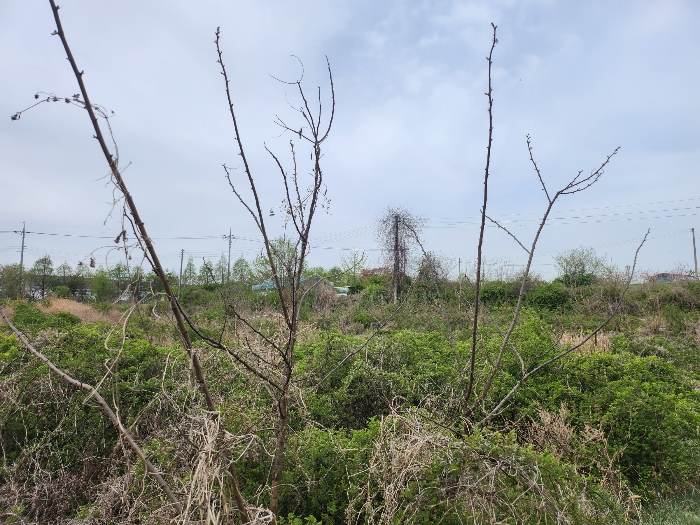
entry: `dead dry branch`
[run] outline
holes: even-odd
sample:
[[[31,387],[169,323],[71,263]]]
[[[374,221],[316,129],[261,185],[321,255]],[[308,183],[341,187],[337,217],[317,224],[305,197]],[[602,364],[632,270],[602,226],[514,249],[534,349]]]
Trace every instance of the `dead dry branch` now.
[[[395,413],[383,419],[365,475],[367,479],[354,487],[355,494],[347,512],[347,523],[381,525],[452,521],[471,523],[551,523],[572,524],[584,520],[602,519],[606,512],[594,501],[595,487],[574,480],[552,479],[550,470],[556,468],[550,460],[534,455],[526,448],[522,448],[505,436],[480,432],[465,440],[455,439],[432,425],[423,423],[416,413],[401,415]]]

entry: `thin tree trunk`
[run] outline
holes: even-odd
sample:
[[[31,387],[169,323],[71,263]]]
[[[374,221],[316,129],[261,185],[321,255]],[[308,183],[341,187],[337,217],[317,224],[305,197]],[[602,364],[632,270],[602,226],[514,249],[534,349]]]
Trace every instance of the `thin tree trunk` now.
[[[394,256],[393,279],[393,301],[395,305],[398,299],[399,285],[399,273],[400,269],[399,254],[399,216],[397,213],[394,218]]]
[[[489,127],[486,162],[483,185],[483,200],[481,212],[481,221],[477,252],[477,260],[474,307],[471,335],[471,342],[469,362],[469,371],[463,401],[464,430],[467,434],[470,430],[469,420],[471,415],[469,403],[474,387],[474,379],[477,345],[477,334],[479,321],[480,291],[482,280],[482,251],[486,219],[486,210],[488,198],[488,184],[493,135],[493,103],[491,79],[492,57],[495,46],[497,42],[496,35],[496,26],[492,24],[493,30],[492,46],[488,58],[488,89],[487,94],[488,102]]]
[[[279,417],[276,430],[277,440],[271,471],[271,480],[270,509],[275,517],[271,525],[276,525],[279,505],[280,488],[288,435],[288,408],[289,394],[287,385],[278,403],[279,411]]]
[[[200,362],[192,344],[176,299],[171,288],[166,274],[162,266],[133,199],[125,184],[117,165],[117,159],[110,153],[83,81],[83,72],[79,69],[71,51],[63,30],[58,12],[59,8],[53,0],[49,0],[57,26],[56,34],[60,37],[69,62],[79,85],[84,102],[94,129],[96,138],[110,167],[115,184],[124,196],[129,212],[133,218],[141,242],[145,245],[145,249],[154,271],[161,280],[177,325],[183,344],[190,358],[199,387],[204,397],[208,409],[215,417],[219,417],[216,408],[204,377]],[[239,485],[235,476],[235,468],[229,470],[232,477],[234,490],[240,515],[247,518],[244,523],[250,521],[247,506],[241,504],[244,500],[238,489]]]

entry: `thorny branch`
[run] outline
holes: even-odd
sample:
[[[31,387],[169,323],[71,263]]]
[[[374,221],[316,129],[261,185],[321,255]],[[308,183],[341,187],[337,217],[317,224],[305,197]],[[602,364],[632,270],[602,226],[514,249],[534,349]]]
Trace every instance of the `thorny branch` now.
[[[204,397],[208,410],[215,419],[219,417],[212,397],[203,374],[201,364],[191,341],[176,299],[164,270],[136,206],[118,167],[118,158],[110,152],[105,140],[95,112],[96,106],[92,105],[83,80],[84,72],[79,69],[72,53],[65,35],[59,15],[59,9],[54,0],[49,0],[57,27],[55,34],[59,36],[70,64],[80,88],[86,110],[87,110],[95,132],[95,136],[110,167],[113,182],[123,195],[129,212],[135,224],[139,241],[145,245],[145,250],[154,271],[160,278],[169,301],[183,345],[189,356],[200,389]],[[233,486],[233,490],[240,517],[244,523],[249,521],[248,507],[240,491],[234,464],[231,464],[229,471]]]
[[[488,134],[487,153],[484,177],[484,183],[483,202],[481,212],[481,221],[479,237],[477,248],[477,259],[474,308],[472,327],[472,337],[466,387],[464,396],[465,418],[465,426],[468,415],[467,408],[473,393],[476,352],[476,346],[480,300],[481,278],[482,252],[485,227],[488,196],[488,184],[493,136],[493,104],[491,72],[493,52],[498,41],[496,37],[497,26],[492,23],[493,32],[491,49],[488,58],[488,90],[486,94],[488,99],[489,130]]]

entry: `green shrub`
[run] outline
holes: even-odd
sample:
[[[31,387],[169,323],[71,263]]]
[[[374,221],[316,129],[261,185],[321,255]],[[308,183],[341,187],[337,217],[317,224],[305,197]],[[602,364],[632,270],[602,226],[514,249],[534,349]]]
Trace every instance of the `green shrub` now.
[[[552,310],[556,310],[569,305],[570,295],[566,287],[556,282],[550,283],[539,284],[533,287],[526,293],[525,299],[525,303],[534,307]]]
[[[576,356],[561,363],[522,388],[505,418],[512,421],[520,419],[526,414],[532,417],[537,405],[554,412],[563,404],[571,409],[573,423],[580,429],[587,424],[605,431],[608,441],[611,455],[617,455],[617,464],[636,492],[651,500],[660,494],[671,494],[694,487],[700,479],[697,466],[700,461],[700,442],[697,437],[700,426],[700,393],[696,390],[694,381],[672,363],[655,356],[639,357],[626,352],[616,354],[595,354],[591,356]]]
[[[520,288],[520,282],[490,281],[485,281],[480,291],[480,297],[482,302],[487,305],[496,306],[509,305],[514,304],[518,297]]]
[[[370,305],[386,303],[389,300],[390,294],[388,287],[386,284],[372,282],[368,284],[364,288],[360,293],[362,298],[361,303],[363,305]]]
[[[343,359],[362,344],[361,339],[328,332],[300,350],[299,374],[312,386],[329,372],[334,371],[305,402],[311,419],[331,428],[362,429],[372,417],[389,414],[392,405],[418,406],[427,396],[437,396],[452,388],[458,373],[454,364],[455,356],[450,344],[441,333],[419,333],[402,330],[382,332],[367,344],[360,354],[338,366]],[[458,352],[464,353],[464,343],[459,343]]]
[[[13,305],[14,312],[12,318],[14,324],[20,329],[32,334],[36,333],[41,330],[50,328],[58,330],[65,330],[82,322],[77,316],[64,312],[53,314],[42,313],[35,304],[29,303],[16,302]]]

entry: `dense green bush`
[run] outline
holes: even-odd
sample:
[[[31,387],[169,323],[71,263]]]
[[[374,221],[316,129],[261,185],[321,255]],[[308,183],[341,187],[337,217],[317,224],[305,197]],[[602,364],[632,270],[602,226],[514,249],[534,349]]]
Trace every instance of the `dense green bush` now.
[[[65,312],[61,312],[54,314],[47,314],[40,311],[35,304],[18,302],[14,304],[13,321],[20,329],[32,334],[36,333],[43,329],[56,329],[58,330],[67,329],[80,323],[80,319],[74,315]]]
[[[516,512],[523,523],[556,522],[555,507],[566,508],[566,517],[577,523],[616,522],[620,509],[599,483],[611,472],[601,470],[600,458],[610,458],[632,488],[647,500],[698,487],[700,455],[700,364],[697,334],[700,299],[698,283],[634,285],[621,315],[605,328],[610,345],[551,364],[532,378],[483,432],[460,437],[459,402],[462,370],[470,343],[470,285],[465,283],[457,295],[454,283],[444,282],[442,293],[417,280],[401,309],[394,314],[388,275],[366,279],[359,297],[338,299],[320,309],[310,300],[302,312],[304,331],[297,348],[288,452],[283,475],[280,522],[298,525],[346,523],[348,516],[368,517],[361,501],[378,510],[389,497],[398,499],[400,510],[393,523],[464,523],[488,521],[486,515],[469,508],[459,497],[486,497],[477,491],[456,497],[460,483],[487,467],[479,460],[508,460],[523,474],[540,476],[540,497],[526,490],[525,479],[507,469],[497,475],[495,516],[509,523],[508,512]],[[5,447],[4,463],[0,464],[0,486],[10,475],[31,487],[44,481],[27,467],[38,464],[49,476],[73,475],[92,488],[107,475],[99,466],[118,463],[113,454],[117,436],[102,414],[76,392],[50,377],[46,368],[27,355],[5,328],[0,328],[0,439]],[[175,441],[152,433],[168,424],[170,396],[196,396],[188,382],[187,359],[181,350],[150,344],[157,333],[177,340],[171,326],[163,322],[166,303],[154,305],[134,312],[115,372],[100,386],[107,399],[119,403],[120,413],[155,460],[164,467],[183,468],[182,450],[175,452]],[[527,368],[561,352],[560,333],[580,334],[601,322],[619,296],[619,285],[599,279],[593,284],[567,287],[562,283],[535,283],[527,289],[522,313],[484,406],[488,410],[515,384],[521,373],[521,357]],[[234,451],[245,497],[267,497],[258,490],[267,484],[274,437],[269,392],[222,353],[202,351],[201,356],[226,430],[247,437]],[[77,377],[96,385],[106,374],[105,364],[117,354],[122,332],[117,329],[104,348],[110,325],[83,323],[74,315],[43,313],[35,304],[12,303],[14,321],[55,362]],[[240,282],[222,286],[192,286],[182,290],[182,303],[204,332],[216,338],[230,336],[220,328],[227,313],[221,294],[252,314],[252,325],[268,335],[279,325],[259,313],[279,307],[278,294],[254,292]],[[494,280],[483,284],[484,318],[479,330],[476,389],[483,387],[484,373],[499,349],[521,284]],[[554,449],[530,447],[526,427],[538,418],[542,408],[552,413],[568,408],[567,422],[577,433],[567,454],[556,455]],[[425,438],[435,441],[434,462],[422,464],[394,494],[385,490],[387,482],[401,478],[396,468],[407,458],[394,455]],[[91,502],[94,493],[76,491],[64,514],[74,517]],[[606,436],[592,444],[581,438],[592,428]],[[372,330],[391,315],[391,323],[375,336]],[[647,328],[651,320],[666,327],[663,333]],[[518,429],[519,443],[509,430]]]
[[[325,334],[299,351],[302,358],[298,369],[310,386],[314,385],[332,371],[331,375],[319,386],[314,396],[306,401],[310,419],[327,427],[357,429],[363,428],[372,417],[389,414],[391,407],[418,406],[429,396],[439,396],[454,385],[458,374],[455,364],[455,353],[443,335],[435,333],[419,333],[403,330],[383,332],[367,345],[356,358],[347,360],[342,366],[337,367],[345,357],[362,344],[362,339],[331,333]],[[460,343],[457,350],[463,355],[465,351],[465,345]]]
[[[505,419],[517,420],[528,414],[531,418],[539,405],[554,412],[562,405],[570,408],[572,424],[582,428],[586,424],[602,429],[607,437],[611,455],[617,454],[619,467],[634,489],[647,498],[654,498],[656,494],[672,494],[681,490],[692,489],[700,479],[697,466],[700,461],[700,444],[698,433],[700,426],[700,393],[696,388],[696,381],[669,361],[655,356],[639,357],[626,352],[614,354],[597,354],[569,359],[533,380],[521,390]]]
[[[556,283],[544,283],[532,287],[527,293],[525,297],[525,303],[533,307],[554,310],[561,308],[569,304],[570,296],[569,292],[566,287]]]
[[[45,522],[54,522],[62,514],[69,514],[89,502],[98,483],[108,473],[118,435],[112,424],[95,404],[85,401],[86,393],[64,383],[49,371],[48,367],[26,352],[14,335],[0,330],[0,439],[3,445],[3,460],[0,466],[0,487],[6,476],[49,487],[52,479],[66,487],[51,489],[52,494],[27,506],[28,515]],[[52,362],[77,379],[93,385],[102,385],[101,392],[112,404],[118,403],[120,414],[125,424],[139,424],[132,429],[138,433],[139,427],[159,426],[167,413],[163,402],[153,405],[154,401],[163,389],[176,390],[172,378],[163,376],[166,357],[172,365],[183,370],[183,351],[157,347],[127,329],[123,350],[119,351],[120,334],[108,341],[111,327],[103,323],[93,324],[81,323],[77,317],[67,313],[46,314],[38,310],[34,304],[14,302],[13,323],[39,342],[40,349]],[[119,358],[114,367],[116,373],[103,382],[106,370],[105,365],[119,354]],[[70,488],[73,481],[82,488]],[[105,341],[115,349],[107,350]]]
[[[493,281],[485,281],[481,287],[480,294],[481,301],[485,304],[493,306],[512,305],[517,300],[521,286],[519,282]]]
[[[66,298],[70,296],[70,290],[68,286],[67,286],[60,285],[55,287],[54,292],[57,298]]]
[[[363,305],[371,305],[379,303],[384,303],[388,301],[390,297],[390,292],[386,283],[369,282],[361,292],[362,302]]]

